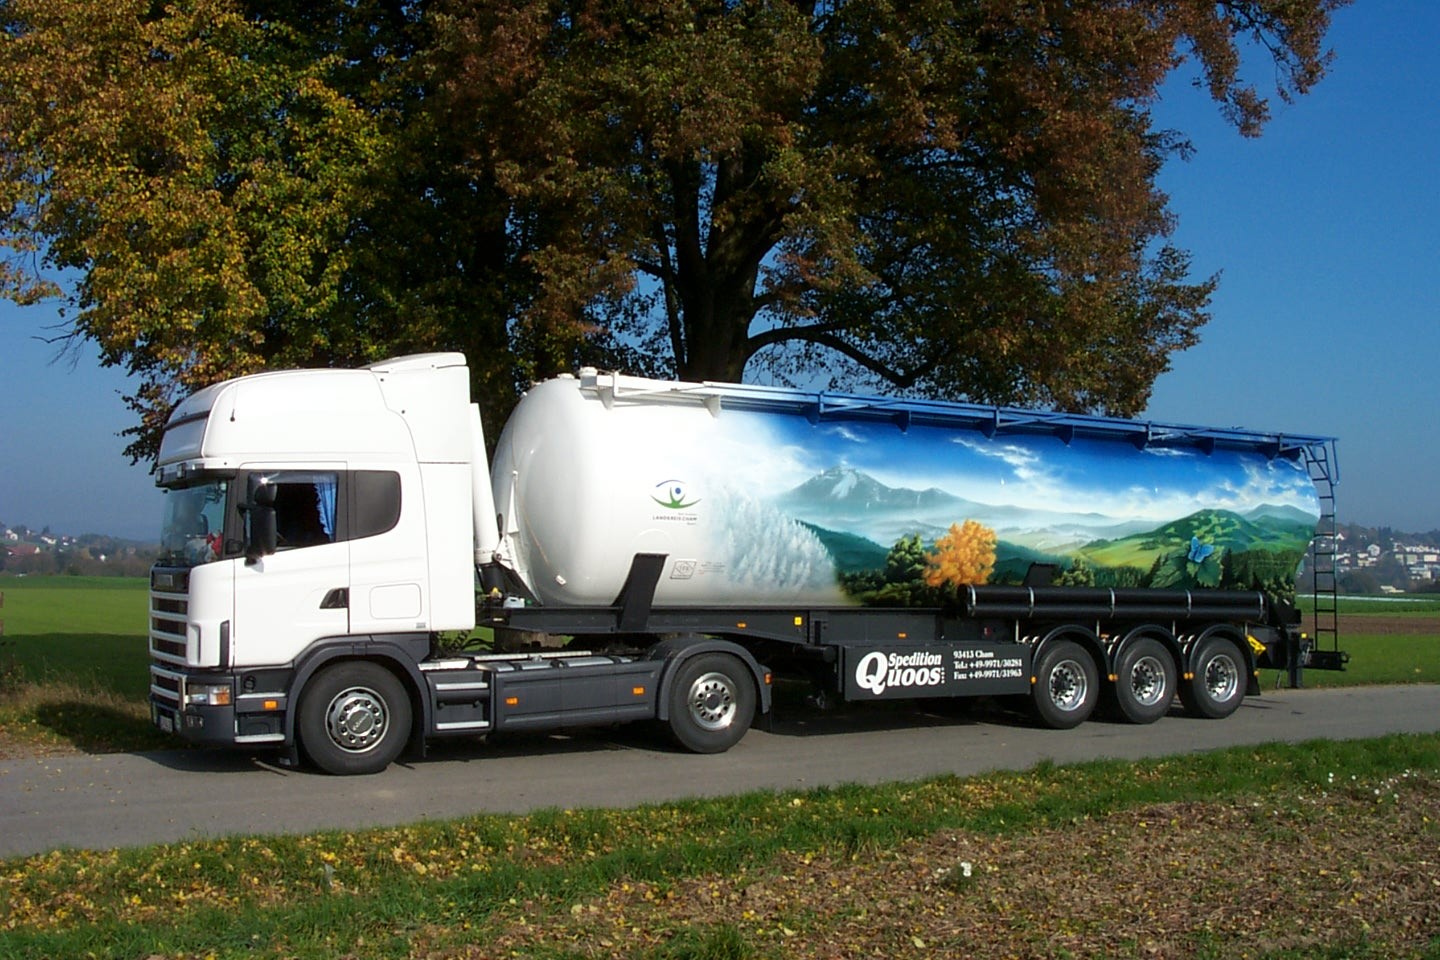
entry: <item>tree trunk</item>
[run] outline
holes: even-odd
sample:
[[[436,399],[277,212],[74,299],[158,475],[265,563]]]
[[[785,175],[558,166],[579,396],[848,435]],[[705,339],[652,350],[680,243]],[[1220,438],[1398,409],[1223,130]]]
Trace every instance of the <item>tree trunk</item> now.
[[[779,240],[782,211],[777,203],[752,203],[747,210],[724,209],[758,174],[764,151],[748,145],[735,157],[718,163],[709,213],[709,237],[700,237],[702,174],[699,164],[691,163],[670,167],[676,205],[676,272],[674,284],[681,311],[684,353],[676,358],[678,375],[683,379],[740,382],[754,349],[749,331],[758,309],[756,290],[762,262]],[[725,210],[726,222],[721,227],[714,212]]]

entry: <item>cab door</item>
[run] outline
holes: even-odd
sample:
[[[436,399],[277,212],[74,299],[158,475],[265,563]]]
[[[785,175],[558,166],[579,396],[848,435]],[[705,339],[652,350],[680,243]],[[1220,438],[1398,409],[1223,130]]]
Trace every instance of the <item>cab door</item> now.
[[[294,468],[241,470],[240,489],[246,489],[250,474],[256,473],[275,488],[277,552],[249,561],[236,562],[232,646],[234,667],[289,664],[309,645],[320,638],[349,634],[349,585],[350,547],[342,531],[344,464],[334,463]]]
[[[355,634],[416,632],[431,630],[431,571],[426,532],[426,514],[419,470],[411,463],[392,470],[356,470],[351,473],[348,505],[351,573],[350,626]]]

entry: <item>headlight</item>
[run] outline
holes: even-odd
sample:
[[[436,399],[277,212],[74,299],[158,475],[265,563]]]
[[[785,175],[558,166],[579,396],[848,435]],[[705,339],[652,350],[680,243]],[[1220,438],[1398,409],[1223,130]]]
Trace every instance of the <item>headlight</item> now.
[[[232,687],[228,684],[186,684],[185,703],[191,705],[228,706],[232,703]]]

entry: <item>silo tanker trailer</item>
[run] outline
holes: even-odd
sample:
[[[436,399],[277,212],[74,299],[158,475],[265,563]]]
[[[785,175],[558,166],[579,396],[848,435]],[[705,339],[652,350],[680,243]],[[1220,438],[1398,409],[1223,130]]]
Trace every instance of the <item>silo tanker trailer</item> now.
[[[167,493],[161,557],[150,574],[152,717],[160,728],[199,743],[273,749],[333,773],[371,773],[436,739],[658,719],[690,751],[724,752],[770,711],[773,678],[799,678],[829,701],[994,697],[1026,702],[1043,725],[1071,728],[1100,706],[1128,722],[1154,722],[1178,700],[1193,717],[1223,718],[1257,690],[1260,668],[1297,670],[1309,653],[1295,606],[1285,598],[1322,514],[1314,475],[1334,465],[1332,439],[917,400],[846,396],[755,386],[657,381],[587,370],[536,384],[517,404],[489,458],[463,355],[427,353],[351,370],[282,371],[238,378],[200,390],[177,405],[162,437],[157,482]],[[480,626],[527,643],[477,652],[453,639]]]

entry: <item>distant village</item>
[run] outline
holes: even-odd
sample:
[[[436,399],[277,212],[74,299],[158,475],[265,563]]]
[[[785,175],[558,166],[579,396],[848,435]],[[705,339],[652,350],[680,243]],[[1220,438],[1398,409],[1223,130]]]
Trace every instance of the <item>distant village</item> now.
[[[1421,535],[1403,533],[1387,528],[1366,528],[1353,525],[1341,525],[1336,534],[1335,570],[1340,591],[1347,594],[1362,594],[1420,592],[1440,592],[1440,530]]]
[[[32,575],[145,576],[158,554],[158,546],[97,534],[71,535],[53,533],[48,525],[37,532],[26,526],[0,523],[0,577]]]
[[[1403,533],[1389,528],[1372,528],[1343,523],[1337,530],[1335,564],[1336,582],[1341,593],[1358,595],[1440,592],[1440,531],[1418,534]],[[158,545],[93,534],[77,536],[53,533],[48,526],[37,532],[23,525],[12,526],[0,523],[0,577],[26,575],[145,576],[158,554]],[[1302,573],[1300,589],[1309,591],[1309,578]]]

